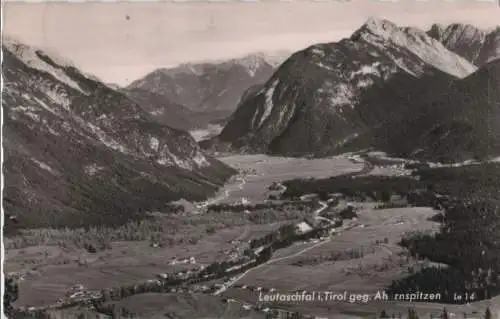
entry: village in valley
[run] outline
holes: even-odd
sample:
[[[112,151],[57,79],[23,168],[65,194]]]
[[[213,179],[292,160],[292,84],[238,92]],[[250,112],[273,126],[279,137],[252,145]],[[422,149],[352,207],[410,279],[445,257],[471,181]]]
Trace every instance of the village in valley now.
[[[327,244],[340,235],[354,229],[361,231],[371,224],[366,224],[365,219],[358,216],[359,211],[389,209],[411,207],[407,197],[400,194],[382,193],[378,195],[379,201],[362,194],[336,192],[332,193],[321,192],[304,194],[290,198],[284,196],[288,188],[278,181],[268,184],[262,203],[252,203],[244,197],[231,202],[226,196],[218,197],[222,202],[218,204],[213,202],[208,205],[204,203],[192,204],[186,201],[176,202],[190,215],[202,216],[214,212],[228,210],[236,210],[250,217],[259,207],[271,207],[274,211],[286,204],[300,204],[310,208],[310,213],[293,223],[287,222],[260,236],[245,240],[242,236],[228,241],[220,254],[223,258],[209,264],[205,262],[200,263],[195,255],[172,256],[165,264],[167,268],[180,270],[172,272],[162,272],[151,274],[153,278],[128,286],[102,289],[98,291],[87,289],[84,284],[76,283],[69,289],[66,295],[51,306],[37,307],[32,306],[20,310],[29,313],[50,309],[60,309],[85,306],[103,310],[102,300],[113,300],[147,292],[164,291],[177,294],[194,294],[198,293],[223,297],[223,302],[239,304],[242,310],[262,312],[269,315],[279,313],[286,314],[301,313],[246,298],[240,299],[227,291],[246,291],[253,295],[265,293],[311,293],[306,290],[283,290],[278,287],[272,286],[247,284],[243,279],[249,274],[263,267],[284,261],[288,259],[292,261],[301,255]],[[366,155],[345,157],[354,164],[360,165],[362,170],[344,175],[351,179],[368,175],[373,171],[384,169],[391,172],[392,176],[407,176],[412,163],[399,163],[397,159],[383,161],[378,157],[371,157]],[[244,185],[253,178],[263,178],[263,174],[258,174],[255,170],[249,171],[243,170],[233,183]],[[393,254],[388,236],[383,236],[369,245],[377,245]],[[153,240],[149,242],[150,249],[162,250],[167,249],[162,242]],[[347,259],[362,258],[370,250],[360,251],[352,251]],[[295,260],[294,264],[305,266],[317,257]],[[292,250],[287,254],[278,254],[285,250]],[[303,314],[301,318],[310,318]],[[371,164],[377,160],[381,163]],[[405,223],[402,217],[400,224]]]

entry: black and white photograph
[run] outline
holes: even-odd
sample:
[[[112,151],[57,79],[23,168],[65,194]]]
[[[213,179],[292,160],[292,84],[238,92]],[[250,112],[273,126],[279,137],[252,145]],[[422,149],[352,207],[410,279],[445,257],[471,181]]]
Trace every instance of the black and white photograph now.
[[[24,1],[5,0],[2,6],[2,135],[2,318],[23,319],[500,319],[500,8],[498,0],[332,0]]]

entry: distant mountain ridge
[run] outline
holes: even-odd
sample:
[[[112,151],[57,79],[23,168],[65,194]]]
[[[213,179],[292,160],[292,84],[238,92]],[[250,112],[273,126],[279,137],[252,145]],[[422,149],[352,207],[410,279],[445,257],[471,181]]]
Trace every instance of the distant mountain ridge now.
[[[176,67],[164,69],[163,70],[172,74],[186,73],[187,74],[193,73],[198,75],[202,75],[206,66],[212,65],[224,69],[229,69],[234,65],[240,65],[246,68],[249,74],[253,76],[257,70],[264,64],[270,65],[273,67],[278,67],[290,54],[283,53],[271,55],[261,52],[249,54],[242,57],[223,60],[224,59],[219,60],[191,63],[183,63]]]
[[[72,226],[83,226],[91,224],[113,224],[126,222],[129,218],[140,218],[147,211],[165,209],[165,203],[182,198],[201,200],[213,193],[234,171],[216,160],[205,155],[189,134],[158,123],[138,104],[123,94],[112,89],[94,77],[84,74],[74,66],[37,49],[11,39],[3,39],[3,65],[4,87],[2,104],[4,120],[3,136],[4,140],[4,206],[5,212],[17,216],[23,227]]]
[[[418,93],[425,94],[428,87],[420,82],[439,78],[443,84],[435,84],[444,87],[453,80],[466,77],[477,69],[472,63],[447,49],[443,44],[419,29],[407,27],[399,27],[388,20],[371,18],[349,37],[336,43],[317,44],[295,53],[279,68],[263,88],[244,99],[218,137],[203,143],[204,148],[225,149],[230,148],[246,152],[265,152],[274,154],[298,156],[309,155],[320,156],[337,152],[361,134],[394,119],[401,119],[408,110],[393,102]],[[390,90],[385,94],[379,94],[385,90]],[[384,88],[390,82],[389,89]]]
[[[227,115],[236,109],[240,96],[251,86],[265,83],[280,63],[284,60],[286,56],[270,56],[263,53],[258,53],[239,58],[216,62],[189,63],[173,68],[156,70],[142,78],[131,83],[126,89],[140,89],[162,95],[174,103],[183,105],[196,112],[203,111],[226,111]]]
[[[500,25],[491,30],[482,30],[469,24],[454,23],[446,26],[439,24],[434,24],[427,33],[432,37],[440,41],[450,50],[460,55],[475,64],[480,66],[493,60],[500,58]]]

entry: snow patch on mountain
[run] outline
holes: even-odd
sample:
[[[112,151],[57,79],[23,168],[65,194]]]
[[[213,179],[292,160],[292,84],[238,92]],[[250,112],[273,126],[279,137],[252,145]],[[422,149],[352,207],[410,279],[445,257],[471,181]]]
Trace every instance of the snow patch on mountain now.
[[[277,67],[289,56],[289,52],[271,52],[267,53],[261,52],[256,52],[258,53],[253,53],[238,59],[233,59],[232,61],[245,67],[250,70],[256,70],[261,67],[265,64],[268,64],[273,67]]]
[[[359,80],[357,84],[356,85],[357,88],[363,88],[371,86],[374,82],[372,79],[368,78],[367,79],[363,79]]]
[[[244,67],[248,74],[253,77],[257,72],[258,69],[262,67],[264,63],[266,63],[262,55],[250,55],[240,59],[237,59],[231,60],[235,63],[240,65]]]
[[[335,69],[321,62],[318,62],[315,64],[321,68],[331,71],[335,71]]]
[[[193,160],[199,168],[207,167],[211,165],[210,164],[206,157],[201,153],[202,152],[197,151],[193,158]]]
[[[192,170],[193,166],[190,161],[181,159],[181,158],[177,156],[172,152],[170,150],[166,144],[160,158],[157,162],[162,165],[168,166],[172,166],[175,165],[179,167],[183,168],[187,170]]]
[[[157,152],[158,150],[159,144],[159,140],[155,137],[151,137],[150,140],[150,148],[155,151]]]
[[[278,78],[272,82],[272,83],[268,89],[266,90],[265,95],[264,112],[261,117],[259,123],[259,128],[263,124],[265,120],[269,117],[274,107],[273,102],[273,96],[279,82]]]
[[[356,76],[361,75],[379,75],[380,73],[379,69],[377,68],[380,66],[380,62],[378,60],[371,65],[366,65],[362,66],[359,70],[352,72],[350,76],[350,80],[354,79]]]
[[[317,47],[313,47],[311,50],[312,53],[320,57],[320,58],[324,58],[326,55],[326,53],[321,48]]]
[[[43,162],[37,160],[33,158],[31,160],[35,163],[41,168],[53,174],[56,174],[55,170],[50,167],[50,166]]]
[[[151,115],[156,116],[162,115],[164,113],[165,109],[158,108],[158,109],[153,110],[149,112]]]
[[[347,85],[344,83],[338,83],[334,88],[333,95],[330,100],[331,104],[332,105],[336,107],[347,105],[351,106],[351,108],[355,108],[354,107],[353,99],[355,95],[351,87]]]

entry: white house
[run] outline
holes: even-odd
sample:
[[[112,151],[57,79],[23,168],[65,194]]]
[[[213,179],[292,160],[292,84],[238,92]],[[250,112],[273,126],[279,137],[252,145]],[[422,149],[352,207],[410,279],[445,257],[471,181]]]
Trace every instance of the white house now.
[[[299,222],[295,227],[296,233],[300,235],[303,234],[305,234],[313,230],[313,229],[308,223],[304,222]]]
[[[162,274],[157,274],[157,278],[158,277],[162,279],[166,279],[169,278],[169,274],[165,273],[160,273]]]

